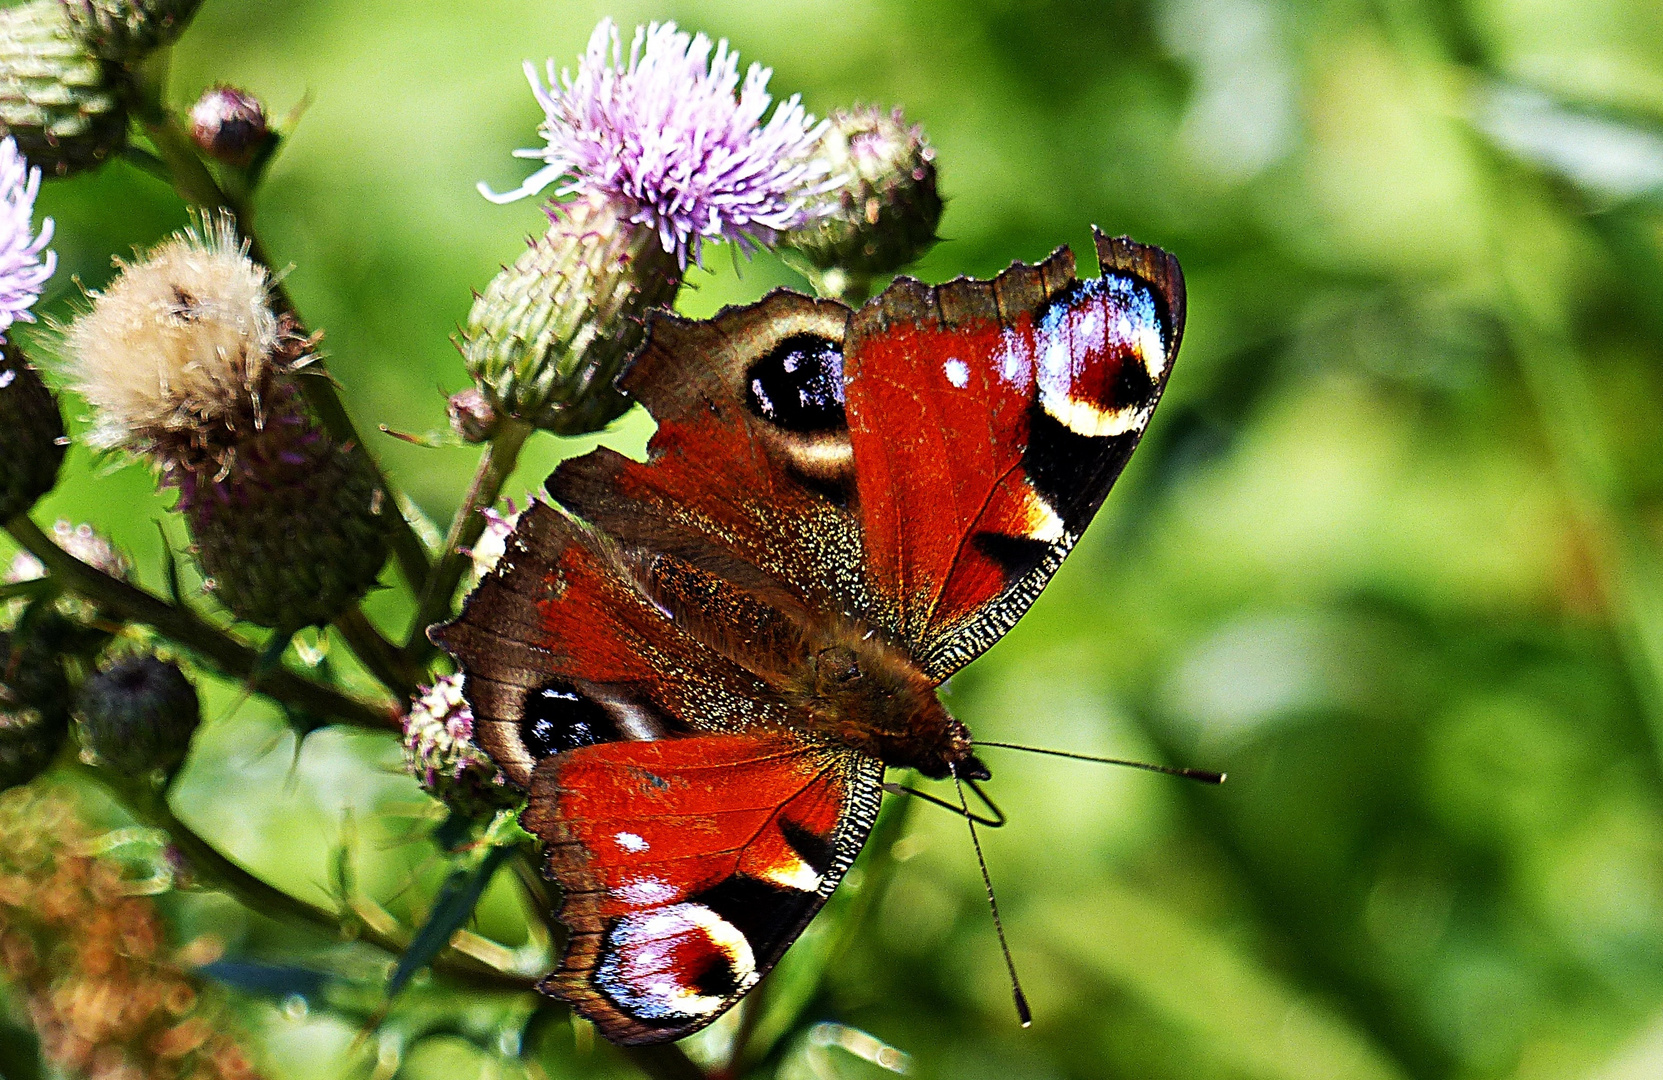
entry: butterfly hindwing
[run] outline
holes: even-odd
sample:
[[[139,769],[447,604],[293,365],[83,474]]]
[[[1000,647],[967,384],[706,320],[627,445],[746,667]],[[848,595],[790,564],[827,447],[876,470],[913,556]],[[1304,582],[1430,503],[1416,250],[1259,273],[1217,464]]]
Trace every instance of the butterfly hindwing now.
[[[878,807],[882,763],[846,750],[806,744],[790,733],[759,732],[591,746],[547,759],[537,769],[525,825],[546,841],[547,865],[565,896],[560,918],[571,932],[563,964],[544,984],[619,1043],[655,1042],[684,1037],[718,1017],[768,972],[828,897],[865,841]]]
[[[1158,249],[1096,235],[1101,277],[1080,281],[1067,248],[1037,266],[1015,265],[991,282],[960,279],[934,288],[902,278],[853,316],[845,340],[846,404],[856,468],[866,570],[876,605],[932,676],[942,680],[995,642],[1027,609],[1094,515],[1139,440],[1166,383],[1182,330],[1185,296],[1177,262]]]

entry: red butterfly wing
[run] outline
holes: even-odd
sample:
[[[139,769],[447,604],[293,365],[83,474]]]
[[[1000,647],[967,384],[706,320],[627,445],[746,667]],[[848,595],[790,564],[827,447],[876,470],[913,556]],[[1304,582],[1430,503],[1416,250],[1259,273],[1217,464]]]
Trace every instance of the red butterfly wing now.
[[[961,279],[933,288],[902,278],[853,316],[845,341],[846,404],[855,462],[868,577],[886,622],[910,645],[925,671],[941,680],[989,647],[1025,612],[1097,510],[1139,439],[1166,384],[1182,331],[1185,292],[1176,260],[1157,249],[1097,235],[1102,277],[1078,282],[1072,255],[1064,248],[1035,268],[1017,263],[991,283]]]
[[[640,558],[557,509],[538,502],[523,515],[497,568],[469,598],[463,617],[435,632],[436,639],[462,663],[479,741],[514,782],[527,787],[537,760],[552,750],[569,749],[597,739],[656,739],[694,729],[739,730],[755,725],[788,726],[793,713],[765,683],[704,644],[645,591],[631,562]]]
[[[848,748],[813,743],[797,732],[801,717],[762,680],[704,640],[745,629],[752,644],[766,624],[790,622],[742,590],[679,559],[628,549],[555,508],[537,503],[522,517],[497,568],[469,598],[463,616],[434,635],[461,663],[479,740],[509,776],[532,793],[522,824],[546,843],[549,873],[563,888],[561,919],[571,932],[560,969],[544,983],[618,1043],[656,1042],[683,1037],[713,1021],[768,971],[830,894],[863,844],[879,806],[882,763]],[[712,610],[694,610],[691,597],[702,597]]]
[[[547,840],[547,864],[566,898],[559,917],[572,931],[563,965],[543,984],[620,1043],[654,1042],[687,1036],[729,1008],[770,969],[828,897],[865,840],[878,806],[882,763],[841,750],[806,744],[789,733],[757,733],[594,745],[546,759],[537,769],[525,825]]]
[[[816,347],[838,355],[850,309],[779,290],[754,305],[725,309],[710,321],[691,321],[658,311],[650,317],[649,337],[620,380],[620,387],[646,407],[658,425],[643,463],[603,450],[564,462],[548,480],[547,491],[564,506],[623,541],[661,551],[695,553],[699,562],[729,576],[748,577],[752,590],[783,589],[803,610],[857,612],[865,609],[858,520],[845,507],[854,465],[840,406],[793,427],[774,422],[760,412],[750,386],[753,369],[793,350]]]

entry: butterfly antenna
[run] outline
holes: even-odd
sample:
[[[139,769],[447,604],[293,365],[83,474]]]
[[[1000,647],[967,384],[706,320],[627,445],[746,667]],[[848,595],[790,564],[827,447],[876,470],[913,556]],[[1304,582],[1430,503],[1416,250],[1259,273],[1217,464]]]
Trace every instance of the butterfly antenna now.
[[[963,815],[967,821],[978,865],[985,888],[995,929],[1010,979],[1015,1006],[1021,1026],[1026,1029],[1032,1025],[1032,1015],[1028,1002],[1020,984],[1003,926],[991,880],[976,827],[977,817],[969,811],[962,783],[956,768],[952,768],[952,775]]]
[[[1190,768],[1178,768],[1131,760],[1097,756],[1001,742],[975,741],[975,746],[1008,749],[1090,762],[1128,767],[1180,777],[1214,785],[1222,784],[1228,778],[1226,773]]]

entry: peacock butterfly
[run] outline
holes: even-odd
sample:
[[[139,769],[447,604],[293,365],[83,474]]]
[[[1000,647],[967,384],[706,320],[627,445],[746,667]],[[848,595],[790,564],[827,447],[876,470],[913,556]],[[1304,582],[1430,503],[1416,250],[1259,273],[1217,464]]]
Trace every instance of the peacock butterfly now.
[[[522,516],[497,567],[435,638],[461,663],[480,743],[530,799],[521,822],[545,844],[547,873],[563,891],[559,918],[570,931],[561,966],[540,984],[621,1044],[657,1043],[690,1035],[732,1006],[768,972],[825,901],[858,854],[878,812],[885,767],[913,768],[930,777],[987,778],[967,729],[941,706],[935,688],[999,639],[1028,608],[1092,518],[1138,442],[1164,389],[1183,329],[1186,296],[1178,262],[1164,251],[1094,232],[1101,277],[1079,281],[1067,247],[1035,266],[1016,263],[991,281],[959,279],[934,288],[903,277],[858,310],[782,290],[702,322],[655,312],[644,345],[618,383],[658,421],[644,464],[604,448],[561,464],[545,484],[556,505],[537,504]]]

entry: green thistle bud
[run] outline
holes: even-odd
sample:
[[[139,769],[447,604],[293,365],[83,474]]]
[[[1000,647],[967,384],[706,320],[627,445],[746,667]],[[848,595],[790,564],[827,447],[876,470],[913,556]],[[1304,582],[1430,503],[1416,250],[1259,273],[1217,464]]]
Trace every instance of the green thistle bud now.
[[[0,343],[0,523],[29,510],[37,500],[55,486],[68,443],[58,404],[37,373],[13,342]]]
[[[918,125],[907,125],[899,108],[888,114],[873,106],[834,111],[817,155],[845,182],[826,197],[836,202],[836,209],[784,237],[783,243],[820,271],[839,271],[858,280],[893,272],[920,258],[934,243],[943,205],[936,186],[935,153]]]
[[[29,781],[45,769],[55,757],[67,736],[71,688],[62,666],[50,650],[31,640],[20,640],[0,632],[0,788],[9,788]]]
[[[561,435],[599,430],[622,413],[628,404],[611,383],[644,338],[642,318],[650,308],[672,304],[682,278],[675,254],[665,252],[656,231],[629,221],[615,202],[599,194],[551,208],[551,224],[545,235],[532,241],[529,250],[494,279],[472,307],[460,345],[469,372],[499,416],[512,416]]]
[[[516,804],[521,799],[486,753],[473,740],[473,715],[463,695],[461,674],[443,677],[414,701],[404,721],[404,752],[406,767],[426,791],[466,818],[483,818]]]
[[[289,631],[330,622],[372,587],[387,555],[387,536],[397,513],[366,466],[322,427],[307,408],[294,379],[316,342],[269,308],[270,273],[250,259],[223,218],[203,236],[192,230],[178,235],[123,272],[70,328],[65,339],[77,385],[97,414],[93,443],[148,454],[179,493],[178,507],[190,526],[199,563],[219,600],[241,619]]]
[[[54,0],[60,4],[84,41],[99,57],[124,63],[136,61],[158,48],[172,43],[180,36],[202,0]]]
[[[28,160],[59,177],[99,165],[125,148],[128,130],[127,110],[120,91],[125,77],[117,65],[99,56],[85,43],[61,0],[35,0],[0,11],[0,136],[11,134]]]
[[[158,770],[169,775],[185,760],[192,736],[200,722],[200,703],[197,692],[176,663],[151,655],[122,658],[87,679],[76,698],[74,710],[84,754],[98,764],[130,778],[147,777]]]

